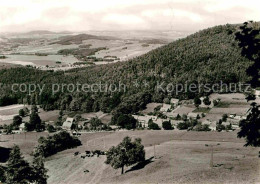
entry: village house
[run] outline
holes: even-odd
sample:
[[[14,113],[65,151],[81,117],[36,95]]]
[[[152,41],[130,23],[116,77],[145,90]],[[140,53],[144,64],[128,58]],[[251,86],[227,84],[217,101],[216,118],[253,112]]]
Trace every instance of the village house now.
[[[260,98],[260,90],[255,90],[255,96],[258,98]]]
[[[19,131],[21,132],[25,131],[25,123],[21,123],[19,127]]]
[[[173,98],[171,98],[170,103],[173,107],[177,107],[179,104],[179,99]]]
[[[62,129],[67,130],[71,130],[72,126],[75,121],[74,118],[70,118],[68,117],[64,123],[63,122]]]
[[[161,129],[162,127],[163,122],[168,121],[173,125],[173,124],[172,120],[168,119],[169,118],[165,119],[158,118],[156,121],[152,121],[157,124],[158,124],[158,125]]]
[[[172,111],[173,112],[165,112],[164,114],[169,118],[177,118],[179,114],[180,113],[176,113]]]
[[[233,113],[229,115],[230,116],[228,117],[233,119],[236,115],[237,114],[233,114]]]
[[[132,115],[138,122],[142,124],[142,126],[147,128],[148,127],[148,123],[150,119],[151,120],[155,123],[158,124],[159,127],[162,127],[162,123],[165,121],[170,121],[171,123],[171,120],[167,118],[168,119],[164,119],[158,118],[155,116],[147,116],[149,115],[144,116]]]
[[[157,116],[152,116],[148,115],[142,116],[136,115],[132,115],[138,122],[142,124],[142,126],[147,127],[148,125],[149,120],[152,119],[150,120],[156,121],[157,120]]]
[[[209,127],[212,131],[216,131],[216,127],[217,123],[216,121],[212,121],[208,119],[203,121],[202,120],[202,125],[207,124],[205,125],[209,125]]]

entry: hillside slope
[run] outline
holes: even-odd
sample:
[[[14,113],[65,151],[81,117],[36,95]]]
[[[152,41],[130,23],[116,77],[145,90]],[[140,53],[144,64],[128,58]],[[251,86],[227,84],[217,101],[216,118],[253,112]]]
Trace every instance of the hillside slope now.
[[[98,36],[86,34],[77,34],[79,35],[74,35],[64,36],[59,38],[60,40],[56,42],[52,43],[53,44],[69,45],[72,44],[81,44],[83,40],[95,39],[98,40],[112,40],[116,39],[114,37],[102,36]]]
[[[230,83],[247,82],[249,78],[246,73],[247,68],[253,63],[241,55],[241,51],[235,38],[234,33],[237,27],[233,25],[225,25],[215,27],[200,31],[183,39],[178,40],[160,48],[154,50],[146,54],[128,61],[105,65],[71,70],[66,72],[37,71],[36,69],[27,68],[23,68],[4,70],[0,71],[0,82],[5,84],[18,83],[28,83],[32,82],[46,85],[44,93],[38,98],[38,103],[47,105],[47,109],[60,108],[64,108],[71,105],[71,102],[78,104],[76,110],[85,110],[87,107],[82,107],[82,103],[94,98],[95,103],[90,103],[90,109],[95,110],[111,111],[120,104],[126,113],[134,112],[143,107],[150,101],[161,102],[165,97],[192,98],[199,92],[189,92],[185,91],[178,94],[159,91],[155,89],[158,83],[187,84],[195,83],[200,84]],[[123,93],[87,93],[79,94],[77,93],[69,94],[70,98],[63,93],[52,96],[50,85],[54,83],[72,83],[76,84],[77,82],[82,84],[103,83],[109,84],[114,83],[118,84],[120,82],[126,86],[127,90]],[[14,97],[10,91],[10,85],[8,91],[8,87],[4,88],[2,98],[9,97],[14,98],[14,101],[25,97],[24,93],[16,93]],[[136,81],[141,85],[139,86],[132,85]],[[149,85],[141,86],[145,81]]]

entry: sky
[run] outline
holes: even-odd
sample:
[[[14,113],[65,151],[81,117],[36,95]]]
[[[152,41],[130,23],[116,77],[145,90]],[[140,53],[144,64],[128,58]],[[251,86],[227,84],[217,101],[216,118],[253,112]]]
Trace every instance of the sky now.
[[[260,21],[260,0],[0,0],[0,32],[24,32],[34,30],[67,31],[109,30],[173,30],[194,31],[221,24],[234,23],[241,23],[249,20]]]

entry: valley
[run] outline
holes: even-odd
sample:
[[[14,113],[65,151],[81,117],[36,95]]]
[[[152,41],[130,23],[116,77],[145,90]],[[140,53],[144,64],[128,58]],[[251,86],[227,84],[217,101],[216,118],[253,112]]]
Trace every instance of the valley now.
[[[0,35],[1,41],[0,52],[0,56],[5,56],[5,59],[0,59],[0,64],[5,65],[15,65],[30,66],[38,68],[42,70],[67,70],[72,68],[83,67],[94,65],[99,65],[124,61],[141,55],[166,44],[176,39],[184,37],[189,33],[167,32],[141,32],[136,31],[122,32],[118,31],[110,32],[101,32],[73,33],[69,32],[65,33],[42,31],[32,31],[34,32],[22,33],[4,34]],[[58,53],[63,50],[79,50],[76,57],[74,53],[64,54]],[[92,35],[90,34],[96,34],[99,36]],[[83,53],[87,51],[86,55]]]

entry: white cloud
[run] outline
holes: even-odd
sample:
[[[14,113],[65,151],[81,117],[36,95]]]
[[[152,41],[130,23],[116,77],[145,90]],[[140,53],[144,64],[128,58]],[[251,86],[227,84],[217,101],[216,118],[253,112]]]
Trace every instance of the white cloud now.
[[[110,22],[120,24],[137,24],[144,23],[144,22],[140,17],[133,15],[126,15],[118,14],[112,13],[114,14],[109,14],[105,16],[102,20],[102,21],[106,22]]]
[[[213,13],[214,12],[222,11],[224,10],[228,10],[235,7],[241,7],[246,8],[254,10],[253,11],[257,9],[256,7],[260,8],[260,1],[258,0],[209,0],[211,1],[206,1],[204,9],[208,11]]]

